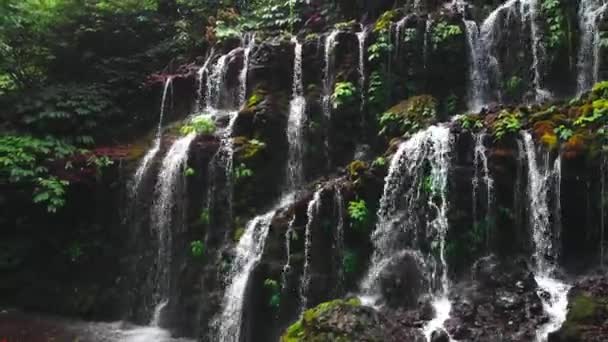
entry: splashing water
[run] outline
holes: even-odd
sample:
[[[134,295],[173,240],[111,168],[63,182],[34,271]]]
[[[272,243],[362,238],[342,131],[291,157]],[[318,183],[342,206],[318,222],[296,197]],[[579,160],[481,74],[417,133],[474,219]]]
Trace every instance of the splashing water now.
[[[598,81],[599,77],[600,51],[600,41],[599,22],[608,8],[608,3],[601,4],[599,0],[580,1],[578,14],[579,22],[579,29],[581,33],[579,50],[577,56],[577,94],[579,95],[588,90]]]
[[[261,259],[272,220],[276,212],[276,208],[267,213],[256,217],[248,223],[244,233],[239,242],[236,248],[236,252],[228,278],[230,280],[222,302],[222,311],[216,319],[215,323],[218,332],[217,341],[230,342],[236,342],[240,341],[243,315],[243,308],[246,298],[245,294],[250,275]]]
[[[431,126],[426,130],[417,133],[405,142],[401,143],[398,150],[392,159],[386,179],[378,213],[378,224],[372,236],[374,251],[370,267],[361,285],[362,302],[376,306],[381,299],[379,280],[381,272],[392,262],[407,253],[411,255],[420,255],[419,266],[427,270],[424,274],[431,285],[429,290],[435,299],[433,303],[437,316],[425,326],[424,332],[431,331],[441,327],[449,315],[450,306],[448,298],[449,280],[447,276],[447,263],[445,257],[445,246],[448,227],[447,213],[448,209],[447,192],[447,184],[451,146],[451,136],[448,128],[440,126]],[[419,244],[424,241],[431,241],[438,246],[439,258],[430,255],[421,255]],[[413,214],[422,207],[437,213],[431,221],[421,223],[419,215]],[[423,187],[429,187],[433,195],[428,197],[426,204],[421,197],[424,193]],[[420,233],[416,230],[421,226],[427,226],[426,232]],[[430,167],[430,174],[425,173],[427,162]],[[424,235],[419,239],[418,234]]]
[[[184,168],[187,162],[189,148],[196,134],[189,134],[188,136],[178,139],[172,146],[163,160],[156,187],[156,197],[151,213],[151,224],[157,235],[158,248],[156,260],[156,272],[155,279],[157,303],[151,325],[158,326],[160,322],[162,311],[167,305],[169,301],[169,293],[171,285],[171,272],[172,252],[173,234],[172,230],[175,224],[172,213],[175,206],[183,209],[183,205],[179,205],[175,202],[179,196],[179,192],[183,191],[183,184],[180,184],[180,178],[184,177]]]
[[[294,46],[294,61],[293,80],[292,99],[291,99],[288,119],[287,136],[289,147],[288,151],[287,174],[287,192],[293,191],[304,183],[303,165],[304,137],[303,130],[306,119],[306,100],[304,96],[302,73],[302,44],[293,38]]]
[[[556,202],[560,202],[559,193],[559,184],[561,180],[561,161],[558,156],[553,166],[553,171],[549,166],[549,157],[547,153],[544,154],[542,169],[537,160],[537,152],[531,135],[526,132],[522,132],[528,166],[528,196],[530,211],[530,223],[533,230],[532,235],[535,248],[533,257],[535,262],[534,267],[535,279],[540,289],[538,292],[543,304],[544,311],[549,315],[549,322],[539,328],[537,335],[537,341],[546,341],[549,333],[558,330],[566,319],[568,304],[567,295],[571,286],[552,277],[556,267],[553,260],[557,259],[557,250],[554,246],[554,233],[551,228],[548,194],[549,194],[551,181],[556,183]]]
[[[132,180],[131,189],[131,193],[133,197],[136,197],[142,180],[151,165],[151,163],[160,150],[162,139],[162,130],[163,120],[165,113],[169,91],[171,90],[172,84],[172,78],[168,77],[165,82],[161,101],[159,121],[155,140],[152,147],[145,155],[141,161]]]
[[[313,225],[315,222],[319,213],[321,201],[321,195],[323,191],[323,187],[315,192],[313,199],[309,202],[307,210],[307,217],[308,219],[305,230],[305,258],[303,272],[300,287],[300,294],[301,302],[300,311],[302,312],[308,308],[308,291],[310,286],[311,278],[310,270],[311,266],[311,257],[312,233]]]

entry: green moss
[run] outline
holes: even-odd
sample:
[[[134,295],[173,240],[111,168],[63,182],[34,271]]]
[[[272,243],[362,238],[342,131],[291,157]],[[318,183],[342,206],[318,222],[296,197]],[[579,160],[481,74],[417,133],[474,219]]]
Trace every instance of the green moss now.
[[[320,316],[332,310],[342,306],[360,306],[361,302],[357,297],[345,300],[339,299],[323,303],[314,308],[305,311],[301,319],[296,322],[289,327],[281,338],[281,342],[317,341],[324,341],[329,339],[322,339],[315,335],[314,329],[312,329]],[[346,336],[335,333],[330,340],[334,341],[348,341],[353,340]]]
[[[594,298],[592,298],[583,294],[578,296],[573,300],[571,308],[568,314],[568,320],[570,321],[582,323],[587,321],[594,316],[599,307],[599,305]]]

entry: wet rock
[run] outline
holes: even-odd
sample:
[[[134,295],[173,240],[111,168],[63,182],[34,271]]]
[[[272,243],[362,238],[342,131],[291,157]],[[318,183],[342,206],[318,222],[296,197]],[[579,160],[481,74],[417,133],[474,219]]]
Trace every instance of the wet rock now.
[[[381,272],[379,280],[382,293],[387,305],[392,307],[411,308],[416,305],[421,294],[427,290],[427,283],[423,274],[417,257],[411,253],[404,253],[397,257]]]
[[[449,342],[450,340],[450,338],[446,331],[442,329],[438,329],[434,331],[433,331],[431,335],[431,342]]]

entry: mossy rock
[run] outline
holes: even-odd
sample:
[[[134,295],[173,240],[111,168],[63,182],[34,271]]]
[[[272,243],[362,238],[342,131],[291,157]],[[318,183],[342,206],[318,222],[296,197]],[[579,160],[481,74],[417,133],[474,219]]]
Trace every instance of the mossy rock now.
[[[281,338],[281,342],[295,342],[306,341],[323,342],[338,341],[345,342],[358,340],[358,332],[364,331],[358,329],[363,327],[345,327],[349,324],[340,324],[341,322],[335,322],[335,317],[345,317],[347,312],[353,312],[350,310],[361,307],[361,301],[357,298],[353,298],[345,300],[339,299],[323,303],[314,308],[305,311],[301,319],[296,322],[289,327]]]
[[[604,323],[597,321],[599,317],[603,316],[602,311],[606,312],[608,310],[607,299],[603,298],[598,298],[592,297],[586,294],[578,294],[572,301],[570,305],[570,309],[567,315],[567,319],[558,333],[559,337],[559,341],[583,341],[586,339],[585,334],[586,326],[592,326]]]

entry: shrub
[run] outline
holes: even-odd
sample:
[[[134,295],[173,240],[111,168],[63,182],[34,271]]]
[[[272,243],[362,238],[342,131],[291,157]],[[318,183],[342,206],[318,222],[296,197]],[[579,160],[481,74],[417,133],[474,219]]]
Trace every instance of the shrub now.
[[[459,36],[463,34],[463,32],[460,26],[456,25],[449,24],[443,21],[436,24],[433,28],[432,33],[431,40],[435,49],[436,49],[442,44],[454,37]]]
[[[192,133],[206,135],[210,135],[214,133],[216,129],[215,123],[210,117],[202,116],[198,116],[191,119],[189,123],[184,125],[180,129],[180,133],[183,135],[188,135]]]
[[[496,140],[500,140],[506,136],[512,134],[516,134],[522,127],[521,120],[522,116],[520,112],[510,112],[506,110],[502,110],[499,114],[497,118],[492,127],[494,136]]]
[[[362,199],[357,201],[350,201],[348,207],[348,212],[354,229],[361,231],[366,230],[369,219],[369,212],[365,200]]]
[[[334,91],[331,97],[333,104],[334,110],[346,104],[352,103],[355,98],[356,91],[356,87],[350,82],[337,82],[335,86]]]
[[[245,164],[242,163],[235,167],[234,172],[234,176],[237,181],[239,181],[245,178],[247,178],[252,177],[254,173],[252,169],[247,168]]]
[[[201,240],[195,240],[190,243],[190,251],[192,256],[196,258],[199,258],[203,256],[205,250],[205,246]]]
[[[267,278],[264,282],[264,288],[266,288],[270,293],[270,299],[268,303],[269,306],[275,309],[277,309],[280,305],[281,300],[280,295],[280,291],[281,287],[277,281],[273,279]]]

